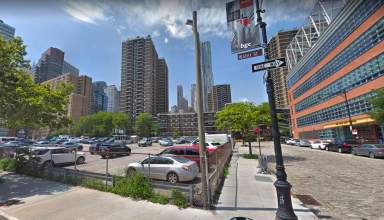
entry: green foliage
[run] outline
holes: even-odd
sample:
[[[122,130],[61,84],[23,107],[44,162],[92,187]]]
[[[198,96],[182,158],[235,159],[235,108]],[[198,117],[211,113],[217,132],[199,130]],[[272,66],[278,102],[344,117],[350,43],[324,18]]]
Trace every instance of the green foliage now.
[[[85,187],[98,190],[100,191],[104,191],[106,190],[106,186],[105,185],[101,180],[97,180],[89,178],[84,179],[81,183],[81,184],[84,188]]]
[[[157,193],[153,193],[151,197],[150,196],[149,201],[154,202],[152,203],[167,204],[169,203],[169,199],[167,197]]]
[[[374,120],[376,120],[378,124],[383,125],[384,125],[384,88],[380,88],[380,89],[375,90],[376,96],[375,96],[368,101],[373,105],[373,109],[372,111],[368,113]]]
[[[15,171],[16,169],[16,159],[12,158],[2,158],[4,159],[0,159],[0,169],[6,171]]]
[[[254,104],[249,102],[241,102],[237,103],[233,103],[229,105],[225,106],[223,110],[216,113],[216,125],[219,129],[224,130],[229,130],[232,132],[240,132],[242,136],[243,136],[249,132],[255,127],[259,124],[271,124],[271,119],[269,111],[269,107],[268,103],[263,103],[259,105]]]
[[[172,134],[173,138],[176,138],[180,136],[180,130],[177,128],[174,129]]]
[[[31,76],[28,72],[29,67],[29,62],[23,58],[26,54],[25,47],[22,40],[18,37],[8,41],[6,41],[0,36],[0,114],[3,121],[7,127],[15,128],[24,127],[36,128],[43,127],[60,128],[68,125],[71,122],[67,115],[67,107],[69,96],[74,87],[69,84],[61,84],[55,89],[51,89],[49,85],[42,85],[34,83]]]
[[[123,129],[126,134],[131,131],[132,128],[130,120],[127,114],[123,113],[99,112],[91,115],[81,117],[79,121],[74,125],[73,131],[74,135],[81,136],[81,135],[92,136],[108,136],[112,134],[115,129]]]
[[[173,203],[180,208],[186,208],[187,206],[187,200],[181,192],[181,191],[177,189],[173,189],[172,191],[172,195]]]
[[[116,194],[129,197],[136,199],[149,199],[153,194],[153,189],[148,179],[138,172],[134,172],[130,177],[121,178],[116,180],[116,184],[115,185],[110,191]]]
[[[247,159],[258,159],[258,155],[254,154],[245,154],[241,156],[244,158]]]
[[[135,130],[138,135],[142,137],[146,137],[150,136],[153,132],[153,131],[159,127],[155,124],[157,124],[154,120],[151,114],[146,112],[138,115],[136,119]]]
[[[227,163],[224,168],[223,175],[225,177],[227,177],[229,174],[230,163]]]

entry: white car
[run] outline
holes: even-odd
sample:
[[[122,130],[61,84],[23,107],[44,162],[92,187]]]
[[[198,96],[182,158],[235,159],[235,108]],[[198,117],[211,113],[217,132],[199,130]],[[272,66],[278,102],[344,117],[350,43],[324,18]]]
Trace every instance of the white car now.
[[[324,141],[320,140],[318,140],[311,143],[311,148],[314,149],[318,149],[325,150],[327,144],[328,146],[329,142]]]
[[[288,138],[290,139],[286,139],[285,143],[288,145],[295,145],[300,141],[298,139]]]
[[[76,164],[83,164],[85,161],[85,157],[86,159],[84,152],[75,152],[63,147],[35,147],[31,149],[32,157],[35,160],[40,164],[44,166],[42,167],[60,164],[73,164],[76,160]]]

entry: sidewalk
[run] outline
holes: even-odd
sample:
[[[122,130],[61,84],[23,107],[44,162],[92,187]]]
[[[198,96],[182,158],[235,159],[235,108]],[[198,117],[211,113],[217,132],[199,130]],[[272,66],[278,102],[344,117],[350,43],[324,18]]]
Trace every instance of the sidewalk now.
[[[211,211],[191,208],[179,209],[175,206],[154,204],[146,201],[137,201],[117,195],[79,187],[74,187],[55,182],[7,173],[0,173],[4,182],[0,184],[0,200],[19,199],[19,202],[10,206],[0,206],[0,219],[19,220],[37,219],[42,220],[88,220],[101,219],[105,220],[124,219],[138,219],[142,220],[165,219],[188,220],[192,219],[213,220],[228,220],[236,216],[242,216],[251,218],[255,220],[262,220],[275,219],[276,205],[276,193],[273,184],[273,177],[269,175],[257,175],[257,160],[250,160],[239,158],[237,153],[233,154],[229,175],[224,184],[217,208]],[[316,219],[313,213],[298,204],[298,200],[293,200],[295,212],[302,220]],[[242,148],[240,153],[246,152],[247,148]]]
[[[233,154],[229,170],[229,174],[224,184],[222,192],[217,206],[216,211],[225,213],[229,211],[238,215],[255,219],[274,219],[277,208],[276,190],[273,184],[275,180],[275,176],[262,174],[258,174],[258,160],[245,159],[239,155],[248,153],[248,147],[239,147]],[[315,215],[308,209],[300,205],[300,201],[292,197],[293,207],[296,215],[303,220],[317,219]]]

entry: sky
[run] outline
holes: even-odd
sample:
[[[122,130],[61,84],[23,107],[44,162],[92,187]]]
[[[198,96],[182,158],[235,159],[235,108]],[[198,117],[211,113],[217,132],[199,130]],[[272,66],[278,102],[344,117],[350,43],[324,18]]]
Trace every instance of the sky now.
[[[55,47],[65,51],[65,60],[77,67],[81,73],[92,77],[93,81],[105,81],[109,85],[120,86],[121,68],[121,45],[122,41],[139,36],[151,35],[159,57],[164,57],[168,65],[169,73],[169,108],[176,103],[176,88],[180,83],[184,88],[184,96],[190,101],[190,85],[195,82],[194,38],[190,26],[185,25],[185,21],[192,17],[192,11],[197,9],[198,17],[198,25],[201,41],[211,41],[213,78],[215,84],[230,84],[232,92],[232,102],[251,101],[257,103],[267,101],[263,72],[251,73],[251,63],[263,61],[263,57],[252,58],[238,61],[236,55],[231,53],[229,36],[226,21],[225,3],[230,0],[91,0],[86,1],[68,0],[36,0],[32,1],[24,0],[0,0],[0,19],[6,23],[16,28],[16,36],[20,36],[27,46],[27,58],[32,62],[37,62],[43,52],[50,47]],[[266,10],[262,17],[267,24],[268,39],[281,30],[288,30],[302,25],[313,7],[315,0],[265,0],[261,6]]]

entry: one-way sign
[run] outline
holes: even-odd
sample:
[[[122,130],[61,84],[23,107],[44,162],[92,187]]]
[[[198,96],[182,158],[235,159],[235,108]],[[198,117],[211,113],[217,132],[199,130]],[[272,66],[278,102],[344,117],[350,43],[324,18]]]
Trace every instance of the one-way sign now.
[[[277,58],[279,59],[265,61],[263,62],[252,64],[252,72],[256,72],[259,71],[272,69],[286,66],[285,58]]]

